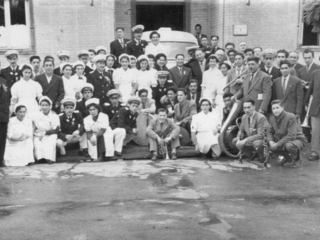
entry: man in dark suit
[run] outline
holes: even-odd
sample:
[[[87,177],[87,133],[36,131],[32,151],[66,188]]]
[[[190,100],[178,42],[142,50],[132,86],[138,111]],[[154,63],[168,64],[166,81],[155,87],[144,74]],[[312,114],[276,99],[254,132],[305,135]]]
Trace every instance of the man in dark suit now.
[[[303,57],[306,64],[307,65],[299,69],[297,73],[297,77],[303,80],[308,83],[310,82],[311,76],[314,71],[318,69],[320,69],[320,66],[313,62],[314,60],[314,52],[310,49],[305,49],[303,53]]]
[[[123,103],[120,101],[121,95],[120,91],[117,89],[111,89],[107,94],[108,99],[109,97],[110,102],[106,102],[102,107],[102,112],[108,115],[110,121],[117,113],[118,113],[121,108],[126,106],[126,103]]]
[[[202,83],[203,72],[206,70],[206,64],[205,55],[202,49],[197,49],[195,52],[195,56],[197,60],[190,63],[189,66],[191,68],[192,74],[192,78],[198,80],[200,87]]]
[[[83,118],[87,117],[89,114],[89,113],[85,104],[86,101],[92,98],[94,89],[93,85],[89,83],[85,83],[81,89],[80,90],[83,97],[84,98],[80,99],[77,101],[76,110],[78,110],[81,114]]]
[[[7,85],[7,81],[3,78],[0,77],[0,167],[4,167],[5,166],[4,161],[4,156],[7,138],[7,132],[9,117],[9,106],[10,104],[8,94],[9,94],[9,90]]]
[[[241,87],[235,95],[234,98],[238,99],[247,98],[254,100],[255,104],[255,110],[263,114],[267,112],[268,108],[271,98],[272,89],[271,88],[272,83],[271,82],[271,77],[267,74],[259,70],[259,57],[248,57],[248,69],[250,74],[247,74]]]
[[[126,54],[135,56],[137,58],[145,53],[145,49],[148,44],[148,42],[144,40],[141,40],[143,29],[144,31],[144,26],[142,25],[137,25],[132,28],[134,39],[128,42],[127,43],[126,50]]]
[[[205,54],[205,55],[206,60],[208,56],[209,57],[210,54],[212,49],[211,48],[209,45],[208,37],[206,36],[202,36],[201,39],[202,47],[201,47],[203,50]]]
[[[53,104],[52,106],[52,110],[58,113],[59,113],[60,109],[61,101],[64,97],[65,94],[63,82],[62,78],[54,74],[53,75],[54,63],[51,59],[46,59],[43,64],[45,73],[37,76],[35,77],[35,81],[36,81],[41,85],[43,90],[42,95],[45,96],[49,97]]]
[[[79,60],[83,62],[85,67],[84,70],[83,74],[84,76],[88,76],[89,73],[93,71],[94,70],[87,65],[88,64],[89,56],[90,52],[87,50],[83,50],[79,52],[78,55]]]
[[[205,37],[203,36],[207,37],[206,35],[201,33],[202,29],[202,26],[200,24],[196,24],[195,26],[195,30],[196,32],[195,37],[197,38],[199,47],[202,47],[202,43],[201,41],[202,37]]]
[[[59,51],[57,55],[60,60],[60,64],[65,62],[69,62],[70,58],[70,53],[68,51],[62,50],[63,51]],[[61,77],[62,75],[62,70],[59,65],[58,67],[54,69],[53,73],[56,75]]]
[[[20,79],[19,72],[19,66],[17,65],[18,57],[18,51],[14,50],[10,50],[5,53],[5,57],[6,57],[10,65],[6,68],[2,69],[0,69],[0,77],[1,77],[6,80],[6,85],[8,88],[8,93],[7,95],[8,99],[11,99],[11,89],[12,85]]]
[[[219,36],[215,35],[212,35],[211,38],[211,47],[212,49],[210,54],[208,55],[215,54],[216,51],[223,48],[218,47],[219,40]]]
[[[125,39],[124,36],[124,28],[122,27],[117,27],[116,30],[117,39],[111,42],[110,45],[110,53],[116,57],[118,59],[121,54],[125,53],[126,44],[130,41],[129,39]]]
[[[301,124],[295,118],[294,114],[288,112],[284,110],[281,100],[274,100],[271,104],[273,113],[270,118],[270,127],[268,137],[268,141],[270,146],[270,150],[276,154],[285,157],[279,161],[280,165],[284,166],[283,165],[288,162],[291,162],[291,167],[299,167],[301,163],[300,153],[303,149],[307,142],[306,138],[302,132]]]
[[[288,59],[291,63],[297,74],[298,72],[298,70],[302,68],[305,65],[303,65],[299,63],[298,64],[299,57],[299,53],[295,51],[291,51],[290,53],[289,51],[289,55]]]
[[[265,49],[262,53],[262,57],[265,64],[264,67],[260,68],[261,70],[271,76],[271,80],[281,77],[281,73],[279,69],[273,66],[274,64],[275,59],[276,55],[277,54],[275,50],[271,49]]]
[[[295,114],[296,118],[299,119],[302,111],[303,103],[303,90],[301,80],[295,77],[290,75],[291,64],[288,60],[280,61],[280,68],[283,76],[278,78],[273,81],[273,87],[272,85],[273,92],[272,96],[273,100],[282,100],[282,105],[285,111]]]
[[[176,57],[176,66],[170,69],[169,70],[169,79],[173,80],[173,81],[178,88],[186,88],[188,85],[192,77],[191,69],[183,66],[185,58],[186,57],[182,54],[177,54]]]
[[[201,95],[200,91],[198,91],[199,87],[198,85],[198,81],[194,79],[192,80],[190,80],[189,86],[189,90],[187,94],[187,100],[191,100],[190,101],[195,103],[197,107],[197,111],[201,110],[200,109],[200,104],[199,106]]]
[[[264,158],[263,143],[263,136],[265,128],[268,127],[268,122],[265,116],[259,112],[255,111],[256,107],[255,106],[255,101],[251,99],[247,99],[249,100],[244,101],[243,108],[245,113],[242,117],[241,123],[237,138],[236,137],[233,141],[238,149],[243,151],[244,154],[248,156],[252,156],[257,153],[258,153],[261,162]],[[257,64],[258,66],[258,61]]]
[[[311,142],[311,153],[308,159],[310,161],[312,161],[319,160],[320,150],[319,145],[320,147],[320,130],[319,132],[320,126],[320,71],[319,69],[314,71],[311,75],[309,88],[306,96],[305,101],[306,106],[310,108],[310,110],[309,114],[311,117],[312,139]],[[311,103],[310,105],[309,102],[311,96],[313,97]]]
[[[102,54],[101,54],[94,56],[93,61],[96,65],[96,70],[88,74],[87,78],[87,82],[92,84],[94,88],[93,95],[94,98],[98,98],[102,107],[105,103],[109,101],[107,94],[110,90],[115,88],[114,84],[111,77],[110,73],[105,71],[106,63],[106,56]]]

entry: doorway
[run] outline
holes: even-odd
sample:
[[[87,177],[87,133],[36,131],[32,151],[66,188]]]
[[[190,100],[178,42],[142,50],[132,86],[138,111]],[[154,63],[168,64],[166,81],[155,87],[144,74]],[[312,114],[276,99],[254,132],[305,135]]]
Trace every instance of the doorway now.
[[[185,16],[185,3],[169,3],[161,4],[161,2],[157,2],[155,3],[136,3],[136,24],[140,24],[144,25],[145,29],[144,31],[157,30],[162,27],[168,27],[173,30],[180,31],[186,31]]]

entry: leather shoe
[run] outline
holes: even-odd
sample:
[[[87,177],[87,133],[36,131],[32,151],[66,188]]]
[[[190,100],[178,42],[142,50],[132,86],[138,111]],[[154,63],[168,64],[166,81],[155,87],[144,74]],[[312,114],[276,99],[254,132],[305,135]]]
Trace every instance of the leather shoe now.
[[[153,155],[151,159],[152,161],[156,161],[157,159],[157,154],[153,154]]]
[[[314,161],[319,160],[319,157],[317,153],[313,152],[312,152],[309,157],[308,160],[310,161]]]
[[[294,161],[290,166],[291,168],[295,168],[300,167],[301,163],[302,163],[301,159]]]
[[[172,157],[171,158],[172,160],[176,160],[177,158],[176,153],[172,153]]]
[[[115,156],[119,156],[119,157],[123,154],[120,152],[115,151],[114,154]]]

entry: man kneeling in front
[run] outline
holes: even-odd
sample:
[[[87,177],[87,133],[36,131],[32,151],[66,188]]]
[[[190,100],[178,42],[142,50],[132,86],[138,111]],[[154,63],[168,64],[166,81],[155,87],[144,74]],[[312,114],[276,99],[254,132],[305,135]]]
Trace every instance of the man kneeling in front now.
[[[307,140],[302,131],[302,127],[298,122],[294,114],[284,111],[281,100],[275,100],[271,103],[273,115],[270,118],[270,128],[268,136],[268,141],[270,146],[270,150],[276,154],[285,157],[279,161],[280,165],[284,165],[290,162],[292,167],[299,167],[301,163],[300,153],[303,149],[307,142]]]
[[[148,127],[146,133],[148,137],[150,146],[150,151],[152,152],[152,156],[151,160],[157,160],[158,150],[158,144],[160,149],[162,148],[165,152],[164,148],[169,149],[165,146],[170,142],[172,150],[172,154],[171,159],[177,159],[176,153],[176,149],[180,146],[179,142],[179,138],[180,128],[172,122],[174,121],[167,118],[167,111],[161,107],[157,112],[158,113],[158,117],[150,122]]]

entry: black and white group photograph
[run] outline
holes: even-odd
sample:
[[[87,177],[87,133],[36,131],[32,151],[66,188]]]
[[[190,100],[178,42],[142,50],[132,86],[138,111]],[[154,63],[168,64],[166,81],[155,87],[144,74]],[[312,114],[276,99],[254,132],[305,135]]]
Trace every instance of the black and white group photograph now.
[[[0,240],[278,240],[320,240],[320,0],[0,0]]]

